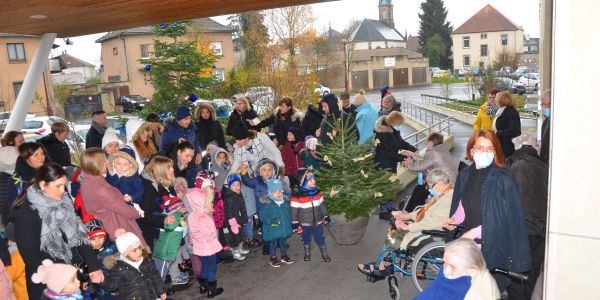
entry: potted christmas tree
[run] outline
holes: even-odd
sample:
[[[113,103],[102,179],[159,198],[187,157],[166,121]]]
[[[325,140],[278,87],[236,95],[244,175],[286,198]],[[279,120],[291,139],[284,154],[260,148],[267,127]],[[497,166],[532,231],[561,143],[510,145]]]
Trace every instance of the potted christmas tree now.
[[[403,188],[399,182],[396,175],[377,168],[373,159],[374,145],[377,141],[368,141],[363,144],[358,144],[355,126],[346,118],[345,123],[337,119],[331,126],[335,129],[330,136],[332,143],[322,146],[320,154],[323,161],[322,166],[318,173],[318,182],[333,223],[329,228],[333,237],[338,244],[356,244],[362,239],[368,223],[370,212],[379,205],[390,199],[394,199],[397,193]]]

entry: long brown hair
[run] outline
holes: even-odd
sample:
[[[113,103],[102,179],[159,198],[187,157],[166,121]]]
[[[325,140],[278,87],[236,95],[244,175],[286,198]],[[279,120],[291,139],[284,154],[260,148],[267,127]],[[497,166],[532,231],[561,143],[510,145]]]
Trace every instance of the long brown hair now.
[[[152,141],[152,137],[154,133],[151,129],[149,122],[144,122],[138,129],[132,137],[132,142],[140,157],[143,162],[148,160],[157,153],[157,149]],[[143,131],[146,131],[147,135],[147,141],[143,142],[140,137],[140,136]]]
[[[503,167],[504,165],[505,157],[502,151],[501,145],[499,140],[495,133],[489,130],[485,129],[481,129],[474,132],[469,139],[467,144],[466,157],[467,159],[472,161],[473,157],[471,151],[475,144],[477,139],[481,137],[488,139],[493,144],[495,154],[494,158],[494,162],[497,167]]]
[[[168,178],[167,173],[168,168],[173,167],[173,160],[164,156],[158,155],[153,157],[149,163],[144,167],[143,173],[149,176],[153,179],[158,183],[168,187],[173,185],[175,180],[175,176],[172,178]]]
[[[15,200],[12,205],[12,208],[18,207],[24,202],[27,197],[27,189],[32,185],[36,185],[39,189],[39,183],[42,181],[49,183],[57,180],[63,177],[67,177],[66,171],[59,165],[54,163],[50,163],[41,167],[36,173],[33,179],[23,188],[21,193]]]
[[[6,133],[5,133],[3,138],[1,139],[0,144],[2,147],[9,146],[15,146],[15,140],[19,135],[23,135],[21,132],[17,131],[10,131]]]

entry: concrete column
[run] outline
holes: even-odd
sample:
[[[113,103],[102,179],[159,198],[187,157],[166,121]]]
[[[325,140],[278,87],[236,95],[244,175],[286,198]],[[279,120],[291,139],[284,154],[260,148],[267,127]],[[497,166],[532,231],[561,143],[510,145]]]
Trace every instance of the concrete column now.
[[[39,84],[42,75],[48,62],[48,57],[54,41],[57,35],[56,33],[46,33],[41,36],[39,47],[34,54],[23,82],[22,86],[7,124],[6,127],[5,132],[12,131],[19,131],[21,130],[32,102],[36,90]]]
[[[591,33],[594,28],[600,28],[600,19],[597,14],[600,9],[600,0],[553,0],[552,49],[552,65],[551,82],[553,90],[552,103],[550,160],[549,205],[546,268],[544,288],[546,299],[597,299],[600,280],[597,267],[600,263],[600,205],[598,187],[598,171],[600,167],[598,152],[600,141],[596,133],[598,125],[597,114],[600,109],[600,101],[594,96],[590,94],[598,84],[598,78],[596,70],[600,69],[600,62],[597,58],[600,47],[600,35]]]

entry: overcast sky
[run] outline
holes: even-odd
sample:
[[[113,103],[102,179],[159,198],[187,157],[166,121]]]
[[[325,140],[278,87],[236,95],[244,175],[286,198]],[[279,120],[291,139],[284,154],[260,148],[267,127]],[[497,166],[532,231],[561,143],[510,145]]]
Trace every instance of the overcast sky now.
[[[456,28],[489,3],[518,25],[523,27],[524,31],[532,37],[539,37],[539,0],[445,0],[445,4],[448,11],[448,21]],[[360,20],[364,18],[378,19],[378,6],[379,0],[344,0],[311,5],[316,19],[315,27],[319,31],[323,31],[331,25],[334,30],[342,31],[352,19]],[[104,34],[97,34],[70,38],[75,43],[69,47],[65,45],[63,39],[57,39],[55,43],[60,45],[60,48],[53,50],[53,55],[57,55],[66,49],[68,53],[76,57],[97,65],[100,65],[100,45],[93,42]],[[396,29],[404,34],[405,30],[411,35],[417,35],[419,26],[418,14],[423,0],[392,0],[394,7],[394,18]],[[227,24],[226,16],[218,16],[213,18],[223,24]]]

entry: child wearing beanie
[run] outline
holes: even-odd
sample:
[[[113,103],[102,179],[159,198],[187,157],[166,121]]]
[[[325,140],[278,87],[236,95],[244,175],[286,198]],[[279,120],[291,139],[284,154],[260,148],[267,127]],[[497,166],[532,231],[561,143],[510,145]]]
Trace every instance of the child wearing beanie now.
[[[270,265],[275,268],[280,267],[281,263],[291,264],[294,262],[287,254],[287,239],[292,233],[292,227],[289,202],[289,199],[283,195],[283,185],[281,179],[272,179],[267,182],[268,190],[268,198],[270,202],[261,208],[260,219],[262,221],[263,235],[264,240],[270,245],[268,249],[270,258]],[[280,247],[281,261],[276,256],[275,251],[278,245]]]
[[[300,155],[306,168],[311,168],[314,170],[319,170],[321,165],[321,161],[317,154],[318,152],[318,138],[311,136],[307,136],[305,142],[305,147],[306,151],[300,152]]]
[[[311,244],[313,237],[319,248],[324,262],[328,262],[332,260],[327,253],[323,229],[323,225],[331,221],[326,208],[322,194],[318,190],[314,174],[311,169],[302,168],[297,171],[297,178],[301,189],[291,197],[291,207],[292,223],[297,232],[301,232],[305,252],[304,261],[310,261],[311,257]],[[301,227],[301,230],[297,230]]]
[[[183,240],[186,223],[183,220],[183,216],[186,211],[183,201],[178,196],[165,195],[161,197],[164,202],[160,205],[165,215],[169,216],[171,215],[175,217],[175,221],[169,224],[165,224],[163,228],[160,229],[159,237],[154,248],[153,255],[156,267],[159,272],[162,279],[164,281],[171,265],[177,258],[182,238]]]
[[[68,300],[83,299],[79,288],[80,286],[80,282],[77,277],[77,268],[71,265],[65,264],[53,263],[50,259],[45,259],[31,278],[33,283],[41,284],[45,284],[47,288],[43,291],[42,299],[55,299]]]
[[[225,215],[230,233],[230,242],[234,259],[239,260],[244,260],[249,252],[250,251],[243,248],[242,238],[243,226],[248,222],[247,213],[243,197],[241,193],[241,179],[237,174],[228,175],[226,186],[223,187],[223,192],[222,192],[224,204]]]
[[[155,266],[150,257],[149,249],[142,244],[140,238],[133,233],[120,228],[116,230],[115,234],[116,238],[115,242],[120,255],[111,271],[110,277],[106,278],[103,284],[103,288],[108,291],[117,291],[120,299],[166,299],[166,289]]]
[[[97,255],[98,261],[102,263],[102,271],[105,277],[110,275],[110,270],[113,266],[115,261],[114,255],[118,252],[116,245],[108,238],[108,234],[102,222],[97,219],[91,219],[84,224],[88,230],[87,238],[90,242],[90,245]],[[109,294],[109,293],[102,289],[101,285],[96,284],[92,284],[93,288],[93,292],[95,296],[101,298]]]

